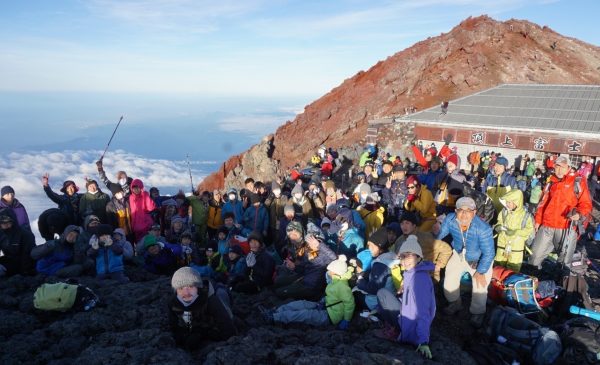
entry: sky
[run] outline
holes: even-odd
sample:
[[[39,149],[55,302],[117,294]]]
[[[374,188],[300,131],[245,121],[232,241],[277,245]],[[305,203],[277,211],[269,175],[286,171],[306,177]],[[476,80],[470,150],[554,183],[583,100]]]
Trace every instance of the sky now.
[[[496,1],[452,0],[363,1],[355,0],[312,1],[260,0],[64,0],[59,0],[0,1],[0,92],[77,92],[191,94],[232,97],[295,97],[306,104],[324,94],[352,75],[421,40],[447,31],[469,16],[487,14],[498,20],[526,19],[595,45],[600,45],[600,33],[597,23],[600,1],[554,0],[500,0]]]

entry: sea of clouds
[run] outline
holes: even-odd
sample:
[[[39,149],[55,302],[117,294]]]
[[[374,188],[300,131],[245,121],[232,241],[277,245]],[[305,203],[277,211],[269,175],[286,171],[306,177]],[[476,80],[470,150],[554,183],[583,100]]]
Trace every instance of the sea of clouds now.
[[[43,174],[48,173],[50,177],[50,186],[58,194],[64,180],[73,180],[80,189],[79,193],[85,193],[85,179],[89,178],[97,180],[101,189],[110,195],[109,191],[100,181],[95,163],[103,152],[96,150],[85,151],[81,150],[66,150],[59,152],[32,151],[20,153],[16,152],[0,155],[0,186],[11,185],[15,190],[17,199],[26,207],[36,239],[37,244],[44,243],[37,229],[37,221],[40,214],[45,210],[56,206],[44,193],[41,181]],[[125,170],[130,177],[139,178],[144,182],[145,190],[149,190],[153,186],[159,188],[162,195],[172,195],[182,188],[186,193],[191,191],[190,178],[187,161],[183,160],[178,161],[148,158],[122,150],[115,150],[107,153],[103,161],[106,174],[112,181],[116,180],[115,175],[118,170]],[[194,185],[198,184],[209,172],[215,169],[217,161],[189,161]]]

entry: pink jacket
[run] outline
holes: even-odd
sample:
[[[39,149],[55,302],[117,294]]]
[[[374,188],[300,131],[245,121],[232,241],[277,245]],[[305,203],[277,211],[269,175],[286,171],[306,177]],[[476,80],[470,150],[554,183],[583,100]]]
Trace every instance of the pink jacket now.
[[[141,239],[150,229],[153,223],[153,220],[150,214],[155,208],[155,204],[148,192],[144,191],[143,182],[139,179],[134,179],[131,184],[132,193],[130,194],[129,199],[131,215],[131,225],[136,237],[136,241]],[[133,188],[137,186],[141,189],[140,194],[133,194]]]

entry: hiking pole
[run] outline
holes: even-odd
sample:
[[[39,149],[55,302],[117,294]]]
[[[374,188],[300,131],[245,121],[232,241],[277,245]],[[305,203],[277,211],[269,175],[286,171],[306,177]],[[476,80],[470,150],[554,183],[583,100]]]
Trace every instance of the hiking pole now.
[[[123,119],[123,116],[121,116],[110,138],[106,147],[99,160],[100,161],[102,161],[104,156],[107,151],[118,128],[120,124]]]
[[[186,157],[187,164],[189,173],[191,188],[192,195],[194,193],[194,189],[191,170],[189,159],[189,154],[187,154]]]

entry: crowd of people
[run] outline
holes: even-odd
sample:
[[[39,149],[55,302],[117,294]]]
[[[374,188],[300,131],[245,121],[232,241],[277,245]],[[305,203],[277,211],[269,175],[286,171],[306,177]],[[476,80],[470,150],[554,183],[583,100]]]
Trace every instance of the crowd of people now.
[[[424,357],[431,358],[429,329],[436,314],[436,293],[442,293],[448,304],[442,311],[449,316],[461,310],[460,283],[465,272],[472,276],[471,323],[477,327],[482,326],[493,265],[502,265],[518,272],[524,264],[539,268],[543,260],[554,253],[560,256],[566,234],[578,235],[571,225],[590,223],[593,194],[598,194],[599,167],[589,160],[573,167],[566,156],[550,155],[542,162],[525,156],[511,166],[507,158],[496,152],[473,152],[463,159],[447,143],[438,151],[434,145],[413,145],[413,158],[400,159],[369,144],[357,163],[351,184],[340,183],[340,160],[335,149],[320,148],[303,171],[297,165],[286,174],[261,183],[248,176],[241,191],[233,187],[210,192],[197,190],[191,195],[162,196],[155,186],[146,191],[143,182],[119,171],[114,182],[108,178],[101,160],[97,162],[99,180],[110,194],[104,193],[98,181],[87,178],[83,194],[73,180],[64,181],[60,193],[52,190],[48,173],[42,177],[42,187],[49,199],[58,206],[40,216],[40,230],[47,242],[36,245],[25,208],[15,197],[15,190],[9,186],[2,187],[0,209],[0,276],[40,274],[65,278],[89,274],[119,283],[128,283],[127,265],[138,265],[153,273],[172,276],[173,298],[169,305],[170,321],[178,344],[192,349],[202,341],[225,339],[236,333],[231,307],[231,292],[254,294],[269,289],[280,298],[294,300],[278,308],[259,308],[266,322],[298,323],[347,329],[357,311],[368,318],[375,316],[386,324],[377,336],[413,345]]]

